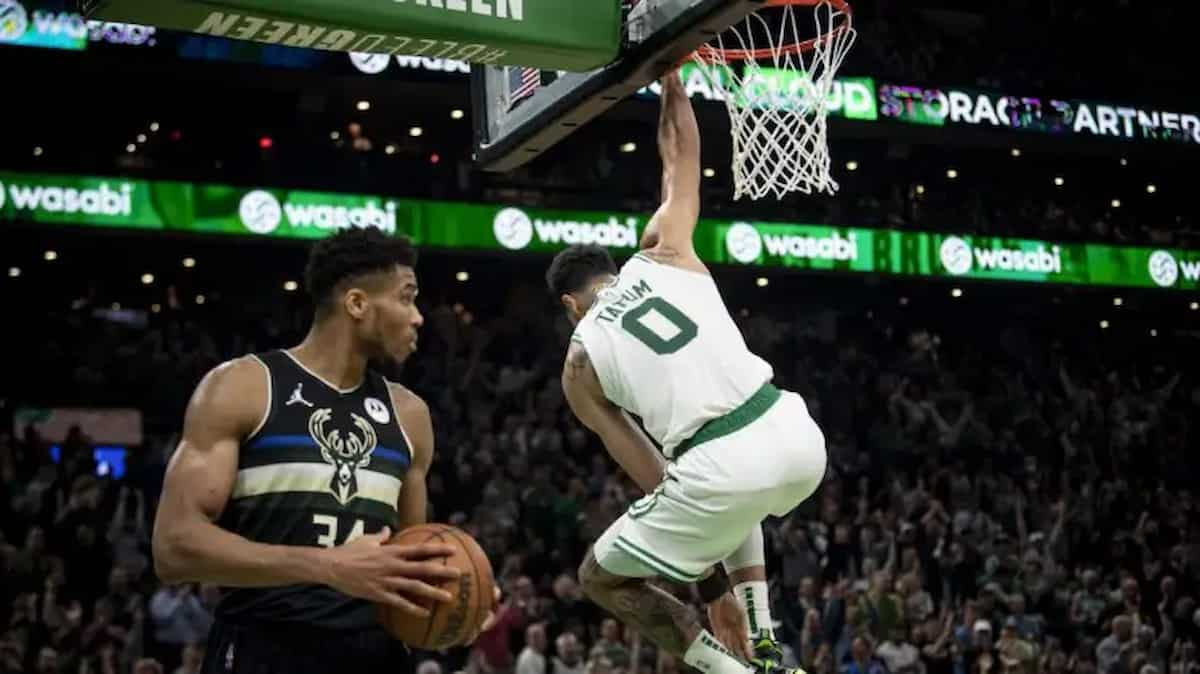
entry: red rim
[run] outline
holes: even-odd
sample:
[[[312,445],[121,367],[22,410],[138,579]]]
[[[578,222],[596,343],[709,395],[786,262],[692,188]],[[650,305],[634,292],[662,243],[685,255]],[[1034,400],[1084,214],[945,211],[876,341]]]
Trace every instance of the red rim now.
[[[693,57],[710,64],[720,60],[725,62],[774,59],[776,56],[797,54],[809,51],[819,44],[829,41],[849,30],[851,26],[852,8],[847,0],[767,0],[764,7],[805,6],[814,6],[826,3],[845,15],[841,24],[828,33],[820,35],[808,40],[785,46],[752,50],[742,49],[718,49],[710,45],[705,45],[693,53]]]

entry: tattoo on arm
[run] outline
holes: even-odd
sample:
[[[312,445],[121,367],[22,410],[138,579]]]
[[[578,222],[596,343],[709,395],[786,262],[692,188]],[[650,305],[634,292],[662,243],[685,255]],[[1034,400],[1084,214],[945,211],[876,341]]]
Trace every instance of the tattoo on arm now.
[[[653,586],[646,579],[617,577],[602,569],[590,551],[580,570],[581,577],[592,580],[585,584],[591,599],[610,612],[624,624],[634,629],[663,649],[681,658],[702,629],[695,611],[690,607],[661,589]]]
[[[589,364],[589,359],[586,349],[576,345],[572,344],[568,351],[565,367],[565,375],[570,379],[575,379],[582,375]]]

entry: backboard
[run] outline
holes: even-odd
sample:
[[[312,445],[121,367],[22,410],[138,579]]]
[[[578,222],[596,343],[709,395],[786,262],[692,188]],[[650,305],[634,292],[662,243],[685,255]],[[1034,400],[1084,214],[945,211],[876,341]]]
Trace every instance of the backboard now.
[[[623,35],[618,55],[610,64],[583,72],[547,71],[529,67],[476,64],[472,66],[472,96],[476,124],[475,159],[486,170],[499,172],[511,170],[528,162],[610,108],[652,82],[737,21],[764,7],[769,0],[642,0],[624,5]]]
[[[623,28],[620,0],[287,0],[73,0],[87,18],[137,23],[213,36],[287,46],[362,53],[417,56],[492,64],[515,64],[545,68],[585,70],[607,64],[617,56]]]

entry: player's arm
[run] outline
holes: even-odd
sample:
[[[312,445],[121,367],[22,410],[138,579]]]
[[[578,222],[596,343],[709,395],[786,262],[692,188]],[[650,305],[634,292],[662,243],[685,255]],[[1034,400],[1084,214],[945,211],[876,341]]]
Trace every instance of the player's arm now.
[[[397,507],[399,516],[398,530],[425,523],[427,519],[427,488],[426,481],[432,462],[434,450],[434,436],[429,408],[421,398],[402,385],[389,383],[393,406],[398,416],[398,421],[410,443],[411,463],[405,475]]]
[[[562,374],[562,384],[565,397],[573,412],[580,421],[599,436],[609,453],[642,490],[648,493],[656,488],[663,479],[665,461],[647,437],[625,413],[605,398],[595,371],[582,344],[571,342]]]
[[[405,476],[398,504],[398,531],[427,522],[428,501],[426,480],[432,465],[435,443],[431,417],[427,403],[404,386],[394,383],[389,383],[390,394],[403,431],[410,442],[411,464]],[[464,644],[472,644],[481,632],[492,630],[495,620],[494,611],[500,600],[500,588],[496,587],[493,608],[475,633],[465,639]]]
[[[247,436],[268,404],[267,383],[260,365],[245,357],[220,366],[208,373],[196,388],[186,412],[182,439],[168,466],[153,531],[152,548],[157,574],[165,583],[210,582],[228,586],[266,586],[315,581],[325,570],[314,550],[296,549],[254,543],[214,525],[230,498],[235,481],[240,440]]]
[[[330,585],[343,593],[385,603],[419,615],[429,613],[408,600],[400,593],[448,602],[450,596],[418,579],[453,577],[457,573],[436,562],[420,560],[452,554],[450,547],[441,545],[408,546],[383,545],[387,532],[365,536],[335,549],[257,543],[226,530],[216,524],[232,494],[237,472],[239,444],[252,431],[267,408],[269,393],[261,365],[248,357],[221,365],[208,373],[197,387],[187,408],[182,439],[168,466],[153,531],[152,549],[156,573],[164,583],[207,582],[229,587],[265,587],[310,583]]]
[[[641,244],[642,249],[653,249],[669,257],[684,259],[695,259],[693,236],[700,210],[700,133],[692,104],[684,89],[677,72],[673,71],[662,79],[661,108],[658,131],[658,146],[663,167],[662,184],[662,204],[651,219],[642,237]]]

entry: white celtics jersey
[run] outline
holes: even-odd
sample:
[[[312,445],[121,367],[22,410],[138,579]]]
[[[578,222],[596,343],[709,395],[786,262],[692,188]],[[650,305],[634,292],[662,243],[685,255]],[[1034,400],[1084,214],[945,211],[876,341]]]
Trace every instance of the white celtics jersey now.
[[[774,377],[771,365],[749,351],[711,276],[659,263],[639,253],[623,266],[614,285],[600,291],[597,300],[576,328],[572,339],[583,343],[608,400],[640,418],[647,432],[659,443],[669,458],[675,447],[692,436],[705,422],[732,412]]]

